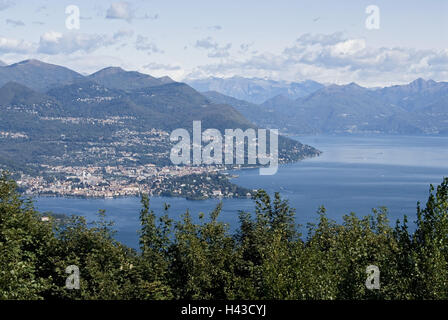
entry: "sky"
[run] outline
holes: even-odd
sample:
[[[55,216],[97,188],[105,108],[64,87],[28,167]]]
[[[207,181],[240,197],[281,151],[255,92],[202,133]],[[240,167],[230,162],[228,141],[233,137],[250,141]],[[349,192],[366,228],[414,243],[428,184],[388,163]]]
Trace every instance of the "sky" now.
[[[225,77],[240,76],[299,82],[306,80],[342,84],[353,82],[370,87],[407,83],[420,77],[440,81],[448,81],[448,0],[418,0],[347,0],[343,1],[325,0],[296,1],[288,0],[228,0],[224,1],[206,0],[175,1],[165,0],[108,1],[62,0],[44,1],[0,0],[0,60],[8,64],[32,58],[68,67],[83,74],[89,74],[109,66],[118,66],[128,70],[135,70],[158,77],[167,75],[178,81],[211,77]]]

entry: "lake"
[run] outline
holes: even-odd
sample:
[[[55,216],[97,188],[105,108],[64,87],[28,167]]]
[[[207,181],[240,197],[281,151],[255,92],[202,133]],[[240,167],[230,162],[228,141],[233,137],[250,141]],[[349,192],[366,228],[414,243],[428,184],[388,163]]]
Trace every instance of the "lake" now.
[[[439,184],[444,176],[448,176],[448,137],[430,136],[305,136],[293,137],[304,143],[314,146],[324,152],[321,156],[292,164],[282,165],[274,176],[260,176],[257,169],[243,170],[232,172],[240,176],[231,180],[242,186],[253,189],[263,188],[270,193],[279,191],[297,211],[297,222],[305,226],[307,222],[316,222],[316,210],[322,205],[326,206],[328,216],[340,222],[343,215],[353,211],[359,216],[369,214],[372,208],[383,206],[388,207],[391,223],[407,214],[411,223],[415,219],[417,201],[426,201],[428,194],[429,184]],[[105,209],[109,219],[114,220],[118,240],[134,248],[138,247],[138,238],[140,202],[136,197],[113,199],[80,199],[70,198],[36,197],[36,207],[41,211],[81,215],[89,221],[95,220],[98,209]],[[219,203],[218,199],[195,201],[178,198],[151,197],[151,207],[157,213],[162,213],[164,203],[170,203],[169,215],[177,220],[188,209],[197,220],[198,212],[208,213]],[[238,227],[238,210],[253,210],[253,202],[249,199],[224,199],[220,220],[230,224],[231,231]]]

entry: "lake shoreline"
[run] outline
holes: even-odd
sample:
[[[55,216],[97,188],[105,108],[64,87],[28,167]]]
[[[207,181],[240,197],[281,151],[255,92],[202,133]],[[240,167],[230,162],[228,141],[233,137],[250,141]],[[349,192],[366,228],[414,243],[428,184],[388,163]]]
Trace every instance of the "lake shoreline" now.
[[[257,168],[250,168],[227,171],[231,175],[237,173],[238,177],[230,178],[231,182],[249,189],[264,189],[271,195],[278,191],[296,210],[296,222],[304,226],[317,221],[317,210],[322,204],[326,207],[329,218],[342,223],[342,215],[354,212],[359,216],[370,214],[373,208],[385,206],[389,209],[389,219],[392,224],[406,214],[409,218],[411,228],[416,216],[416,205],[418,200],[424,204],[427,199],[430,183],[439,184],[444,176],[448,176],[448,147],[448,137],[401,137],[379,136],[372,137],[354,136],[347,137],[333,136],[309,136],[299,138],[302,143],[313,145],[318,149],[323,151],[322,155],[294,163],[282,164],[274,176],[259,176]],[[133,247],[138,244],[136,232],[139,228],[138,216],[141,209],[139,197],[101,198],[100,199],[53,197],[36,197],[36,209],[85,216],[88,221],[96,221],[98,209],[105,209],[108,218],[116,222],[117,236],[120,241]],[[231,231],[239,227],[238,211],[254,212],[254,204],[252,199],[213,198],[199,201],[178,197],[150,197],[150,206],[158,216],[164,213],[164,203],[170,204],[169,216],[178,221],[188,209],[194,220],[201,212],[210,213],[221,200],[224,206],[218,220],[229,224]]]

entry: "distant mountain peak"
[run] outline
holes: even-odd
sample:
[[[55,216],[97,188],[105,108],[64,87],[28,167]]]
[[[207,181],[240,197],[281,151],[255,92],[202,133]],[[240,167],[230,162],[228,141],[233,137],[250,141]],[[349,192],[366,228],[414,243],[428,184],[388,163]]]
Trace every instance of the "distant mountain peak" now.
[[[420,77],[411,82],[412,83],[425,83],[426,81],[424,78]]]
[[[99,83],[106,87],[114,89],[129,90],[139,89],[149,87],[158,86],[164,84],[160,79],[155,78],[150,75],[142,73],[135,71],[127,71],[119,67],[107,67],[96,72],[88,76],[87,78],[94,81]]]
[[[160,82],[161,80],[161,83],[165,84],[177,82],[175,81],[171,78],[168,76],[164,76],[162,77],[157,78]]]
[[[83,78],[82,75],[65,67],[47,63],[36,59],[28,59],[0,68],[0,86],[12,81],[22,84],[34,90],[42,92],[46,92],[49,88],[72,82],[77,81]]]
[[[35,59],[28,59],[10,65],[11,67],[15,66],[24,65],[30,65],[39,66],[52,65],[47,63],[46,63],[42,61]]]
[[[234,98],[257,104],[261,104],[270,99],[278,95],[284,95],[290,99],[294,100],[300,97],[305,96],[322,88],[322,84],[312,81],[293,82],[270,80],[258,78],[246,78],[239,76],[234,76],[230,78],[219,78],[213,77],[206,79],[187,80],[187,83],[200,92],[215,91]]]
[[[430,85],[437,83],[435,81],[430,79],[428,80],[426,80],[420,77],[410,83],[409,85],[414,86],[420,86],[418,87]]]
[[[332,84],[325,87],[322,90],[332,91],[337,90],[352,90],[363,89],[367,89],[363,87],[354,82],[352,82],[348,84]]]
[[[104,74],[111,74],[122,73],[126,72],[125,70],[120,67],[112,66],[110,66],[102,69],[92,74],[93,77],[93,75]]]

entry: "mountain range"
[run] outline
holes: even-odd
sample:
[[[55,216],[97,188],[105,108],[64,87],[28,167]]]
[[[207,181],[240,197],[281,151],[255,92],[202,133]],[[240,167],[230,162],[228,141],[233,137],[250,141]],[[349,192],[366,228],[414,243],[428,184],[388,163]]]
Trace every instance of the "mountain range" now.
[[[277,94],[258,104],[216,91],[199,92],[186,83],[176,82],[167,76],[159,78],[133,71],[128,71],[115,67],[109,67],[86,76],[64,67],[45,63],[37,60],[26,60],[12,65],[0,66],[0,166],[27,168],[44,164],[57,165],[92,165],[98,163],[98,152],[104,152],[128,155],[123,158],[107,158],[103,164],[121,161],[144,163],[169,164],[169,143],[166,139],[157,144],[146,143],[158,140],[152,136],[151,130],[168,133],[177,128],[191,129],[193,120],[201,120],[203,129],[214,128],[221,130],[235,128],[274,128],[285,134],[385,133],[390,134],[448,134],[448,82],[418,79],[408,84],[379,88],[365,88],[353,83],[345,85],[322,85],[309,81],[306,90],[290,83],[282,89],[277,84],[260,95],[259,101],[272,94],[276,90],[285,90],[290,94]],[[316,149],[281,136],[279,142],[279,155],[285,162],[319,154]],[[243,87],[235,91],[241,93],[266,80],[240,79]],[[292,86],[298,90],[288,91]],[[255,80],[253,86],[247,84]],[[255,95],[256,90],[248,92]]]
[[[221,78],[212,77],[207,79],[187,80],[186,82],[198,91],[203,92],[213,91],[255,104],[259,104],[273,97],[280,95],[284,96],[290,99],[296,99],[310,94],[324,87],[325,86],[315,81],[309,80],[301,82],[296,82],[278,81],[255,78],[250,79],[241,77]]]
[[[116,115],[125,116],[138,116],[138,122],[144,122],[145,126],[167,130],[183,127],[194,120],[203,120],[205,127],[212,126],[219,129],[239,127],[244,128],[255,126],[231,106],[212,103],[205,97],[186,84],[174,81],[167,77],[159,78],[133,71],[128,71],[115,67],[108,67],[88,76],[84,76],[67,68],[42,62],[37,60],[27,60],[0,68],[0,106],[20,106],[40,113],[40,116],[74,116],[95,117]]]
[[[155,78],[149,75],[133,71],[126,71],[118,67],[109,67],[101,70],[88,76],[84,76],[74,71],[64,67],[39,61],[40,60],[31,59],[8,65],[5,64],[0,61],[0,87],[9,82],[17,82],[30,88],[37,91],[45,92],[52,88],[82,81],[89,80],[96,82],[108,88],[124,90],[129,90],[157,86],[175,82],[167,76],[160,78]]]
[[[257,128],[230,104],[213,102],[185,83],[176,82],[167,77],[157,78],[137,72],[114,67],[105,68],[89,76],[84,76],[67,68],[42,62],[37,60],[27,60],[0,68],[0,166],[11,168],[28,168],[41,165],[93,165],[98,163],[98,153],[125,154],[122,158],[107,158],[106,165],[125,159],[139,163],[169,164],[169,152],[170,144],[162,132],[169,132],[177,128],[191,129],[194,120],[202,120],[202,129],[215,128],[221,131],[233,128]],[[298,159],[318,154],[317,150],[285,137],[279,137],[279,153],[281,159]],[[159,130],[162,138],[155,138],[151,130]]]
[[[329,85],[321,88],[305,96],[293,99],[284,95],[277,95],[259,104],[255,104],[229,97],[219,92],[210,91],[202,93],[216,103],[226,103],[232,105],[248,119],[259,125],[270,128],[278,128],[281,132],[293,134],[346,133],[376,133],[399,134],[448,134],[448,82],[438,82],[419,78],[408,84],[373,89],[362,87],[354,83],[343,85]]]
[[[43,92],[54,86],[57,86],[82,80],[84,77],[80,74],[74,71],[64,67],[45,63],[38,60],[31,59],[0,67],[0,87],[9,82],[16,82],[35,90]]]

